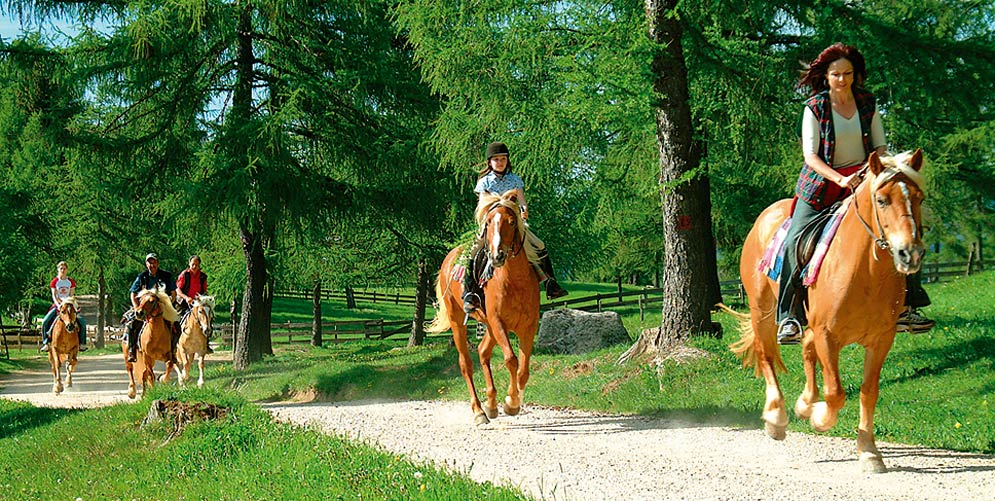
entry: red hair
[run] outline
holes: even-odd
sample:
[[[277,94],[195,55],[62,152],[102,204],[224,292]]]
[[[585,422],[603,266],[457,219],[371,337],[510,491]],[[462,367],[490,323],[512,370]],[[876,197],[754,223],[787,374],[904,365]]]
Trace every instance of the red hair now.
[[[815,95],[828,89],[827,72],[830,64],[840,59],[846,59],[852,64],[854,71],[854,80],[853,87],[862,88],[867,75],[864,57],[855,47],[840,43],[836,43],[824,49],[811,63],[803,66],[806,66],[796,87],[807,87],[811,89],[810,95]]]

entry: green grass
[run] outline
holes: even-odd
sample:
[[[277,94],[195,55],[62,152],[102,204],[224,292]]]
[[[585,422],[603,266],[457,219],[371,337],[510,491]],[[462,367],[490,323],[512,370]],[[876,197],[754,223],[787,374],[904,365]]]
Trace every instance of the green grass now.
[[[142,428],[141,422],[149,406],[123,404],[96,410],[41,409],[22,403],[0,400],[0,496],[4,499],[210,499],[229,500],[282,499],[524,499],[513,490],[475,482],[431,467],[313,431],[275,422],[267,414],[238,395],[218,390],[185,390],[157,387],[150,397],[212,402],[232,408],[228,419],[194,422],[173,438],[172,424],[162,422]]]
[[[0,497],[16,499],[93,497],[102,498],[180,498],[187,493],[223,499],[298,498],[308,497],[425,498],[516,497],[516,492],[483,485],[314,432],[275,423],[248,402],[286,399],[302,392],[337,401],[365,398],[468,400],[449,337],[431,337],[426,345],[408,349],[403,335],[390,340],[343,343],[316,348],[305,344],[279,346],[277,354],[238,372],[223,364],[209,370],[206,390],[157,387],[153,396],[208,401],[232,406],[238,419],[190,426],[177,438],[167,441],[169,430],[160,426],[142,430],[138,425],[148,406],[121,405],[103,409],[79,411],[40,409],[24,404],[0,401]],[[927,288],[935,304],[925,311],[939,322],[931,333],[915,336],[900,333],[883,369],[875,429],[878,440],[995,454],[995,272],[987,272]],[[643,357],[620,367],[613,362],[628,345],[620,345],[589,354],[569,356],[536,354],[525,403],[679,419],[696,425],[759,428],[765,386],[728,351],[728,345],[738,337],[733,317],[719,313],[714,318],[724,325],[726,339],[696,338],[689,343],[710,355],[680,363]],[[842,380],[849,398],[831,435],[855,438],[863,352],[851,346],[841,353]],[[797,345],[782,349],[789,372],[780,378],[786,398],[791,405],[805,382]],[[637,307],[623,311],[623,321],[634,339],[643,328],[658,326],[661,312],[649,309],[640,321]],[[279,303],[281,321],[310,318],[309,302]],[[0,361],[0,371],[41,363],[38,353],[14,351],[13,361]],[[410,307],[391,313],[368,305],[357,317],[410,315]],[[790,432],[813,433],[806,422],[792,418]],[[507,386],[507,373],[494,366],[499,389]],[[336,316],[354,313],[325,304],[325,311]],[[39,470],[38,465],[64,464],[64,468]],[[478,366],[474,375],[482,395],[482,377]],[[589,289],[601,292],[615,290],[609,285]],[[572,294],[583,289],[571,283]],[[467,425],[473,420],[467,404]]]

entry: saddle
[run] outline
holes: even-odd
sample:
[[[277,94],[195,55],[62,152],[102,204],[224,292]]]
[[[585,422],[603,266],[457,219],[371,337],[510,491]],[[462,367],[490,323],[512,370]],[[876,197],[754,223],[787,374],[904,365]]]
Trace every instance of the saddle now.
[[[804,227],[796,243],[795,254],[796,258],[795,269],[802,270],[800,274],[806,287],[812,285],[816,280],[822,261],[835,234],[846,208],[843,200],[821,211],[817,217]],[[777,280],[781,272],[786,246],[785,238],[792,219],[789,216],[775,234],[767,248],[761,261],[759,269],[766,274],[773,280]]]
[[[451,272],[451,279],[458,282],[465,283],[464,280],[466,273],[471,273],[470,281],[473,288],[470,292],[475,293],[480,300],[480,305],[483,310],[484,304],[484,296],[482,288],[484,284],[493,277],[494,270],[482,248],[474,252],[470,253],[469,251],[458,259]]]

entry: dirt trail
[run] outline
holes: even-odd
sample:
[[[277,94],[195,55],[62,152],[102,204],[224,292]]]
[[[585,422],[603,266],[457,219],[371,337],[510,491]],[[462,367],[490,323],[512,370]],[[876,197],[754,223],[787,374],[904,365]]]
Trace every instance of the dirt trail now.
[[[954,452],[913,446],[879,443],[890,472],[877,475],[861,473],[855,457],[855,440],[793,433],[782,443],[767,438],[762,430],[554,409],[527,405],[519,417],[500,416],[484,427],[474,428],[467,403],[436,401],[359,401],[355,402],[298,404],[278,403],[262,405],[278,419],[373,443],[384,449],[418,460],[430,461],[473,478],[516,487],[538,499],[574,500],[697,499],[760,499],[995,500],[995,456]],[[38,406],[91,407],[127,401],[127,386],[120,354],[81,358],[74,387],[57,396],[51,393],[52,378],[46,367],[0,377],[0,398],[27,400]]]

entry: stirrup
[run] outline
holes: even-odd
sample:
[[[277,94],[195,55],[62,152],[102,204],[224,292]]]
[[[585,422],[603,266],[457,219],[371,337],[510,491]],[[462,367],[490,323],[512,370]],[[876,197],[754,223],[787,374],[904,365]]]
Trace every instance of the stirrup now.
[[[803,336],[803,330],[797,319],[790,317],[785,319],[780,323],[777,335],[778,344],[783,345],[788,345],[799,344]]]
[[[464,312],[468,314],[474,311],[479,308],[480,304],[479,296],[475,293],[470,293],[464,294],[463,299],[463,308]]]

